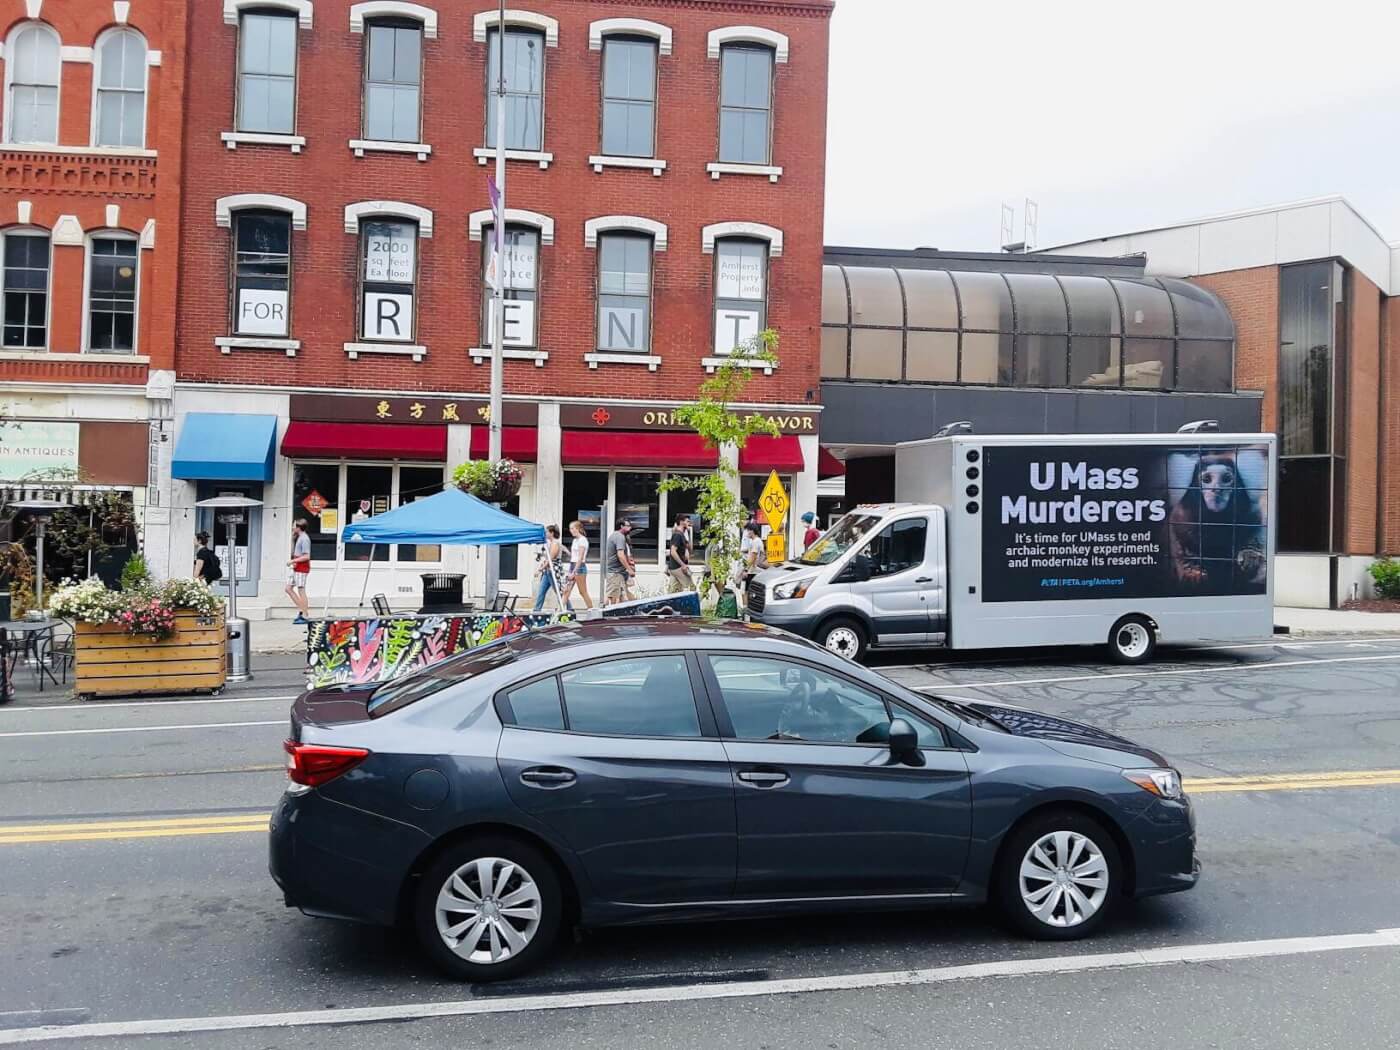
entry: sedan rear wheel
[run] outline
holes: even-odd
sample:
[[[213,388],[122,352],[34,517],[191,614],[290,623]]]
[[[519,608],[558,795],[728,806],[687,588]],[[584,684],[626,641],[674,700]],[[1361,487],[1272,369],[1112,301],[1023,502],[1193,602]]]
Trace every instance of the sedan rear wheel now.
[[[1021,932],[1038,939],[1066,940],[1089,936],[1105,921],[1122,892],[1121,864],[1113,839],[1096,820],[1070,810],[1041,815],[1014,831],[1002,852],[1001,870],[997,876],[1000,901],[1006,916]]]
[[[483,838],[454,846],[437,859],[423,876],[416,905],[416,926],[421,943],[438,965],[453,975],[471,981],[490,981],[516,976],[537,964],[550,950],[558,934],[562,916],[562,893],[552,864],[533,846],[512,840]]]

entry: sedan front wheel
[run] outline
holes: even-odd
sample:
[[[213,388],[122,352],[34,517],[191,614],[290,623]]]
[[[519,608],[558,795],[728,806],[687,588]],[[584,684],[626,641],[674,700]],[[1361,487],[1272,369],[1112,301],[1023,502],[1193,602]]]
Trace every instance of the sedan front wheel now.
[[[1070,940],[1092,935],[1107,919],[1123,892],[1121,860],[1112,837],[1099,822],[1081,813],[1065,810],[1039,815],[1014,831],[1001,854],[1001,869],[997,874],[998,899],[1004,914],[1015,928],[1032,938],[1048,940]]]

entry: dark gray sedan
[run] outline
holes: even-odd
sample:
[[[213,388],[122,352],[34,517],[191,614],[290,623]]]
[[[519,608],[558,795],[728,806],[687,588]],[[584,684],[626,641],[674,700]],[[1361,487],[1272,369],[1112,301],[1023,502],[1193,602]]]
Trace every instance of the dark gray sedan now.
[[[750,625],[624,620],[562,626],[510,637],[385,685],[314,690],[295,701],[287,749],[291,782],[271,825],[271,872],[289,904],[313,915],[414,926],[426,950],[445,970],[472,981],[514,976],[543,960],[564,927],[993,900],[1017,930],[1040,939],[1088,936],[1124,899],[1188,889],[1198,880],[1193,815],[1177,773],[1161,755],[1088,726],[1012,707],[927,698],[784,632]]]

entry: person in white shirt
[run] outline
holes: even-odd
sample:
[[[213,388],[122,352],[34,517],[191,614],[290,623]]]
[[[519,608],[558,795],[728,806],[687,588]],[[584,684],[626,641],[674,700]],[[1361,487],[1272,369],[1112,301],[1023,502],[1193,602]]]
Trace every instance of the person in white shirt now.
[[[587,588],[587,560],[590,546],[582,521],[576,520],[570,523],[570,532],[573,538],[570,549],[570,563],[561,598],[566,609],[573,609],[568,599],[576,588],[590,611],[594,605]]]

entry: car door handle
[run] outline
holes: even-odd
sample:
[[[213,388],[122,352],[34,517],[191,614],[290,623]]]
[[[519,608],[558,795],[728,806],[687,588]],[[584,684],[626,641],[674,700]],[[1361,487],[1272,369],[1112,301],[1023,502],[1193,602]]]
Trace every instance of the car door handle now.
[[[779,771],[749,770],[737,773],[738,779],[754,787],[765,788],[778,787],[789,782],[790,778],[787,773]]]
[[[520,775],[520,780],[528,786],[544,788],[557,788],[570,786],[576,782],[576,775],[573,771],[557,767],[538,767],[524,770]]]
[[[934,578],[925,576],[925,577],[916,578],[915,582],[921,584],[934,582]]]

